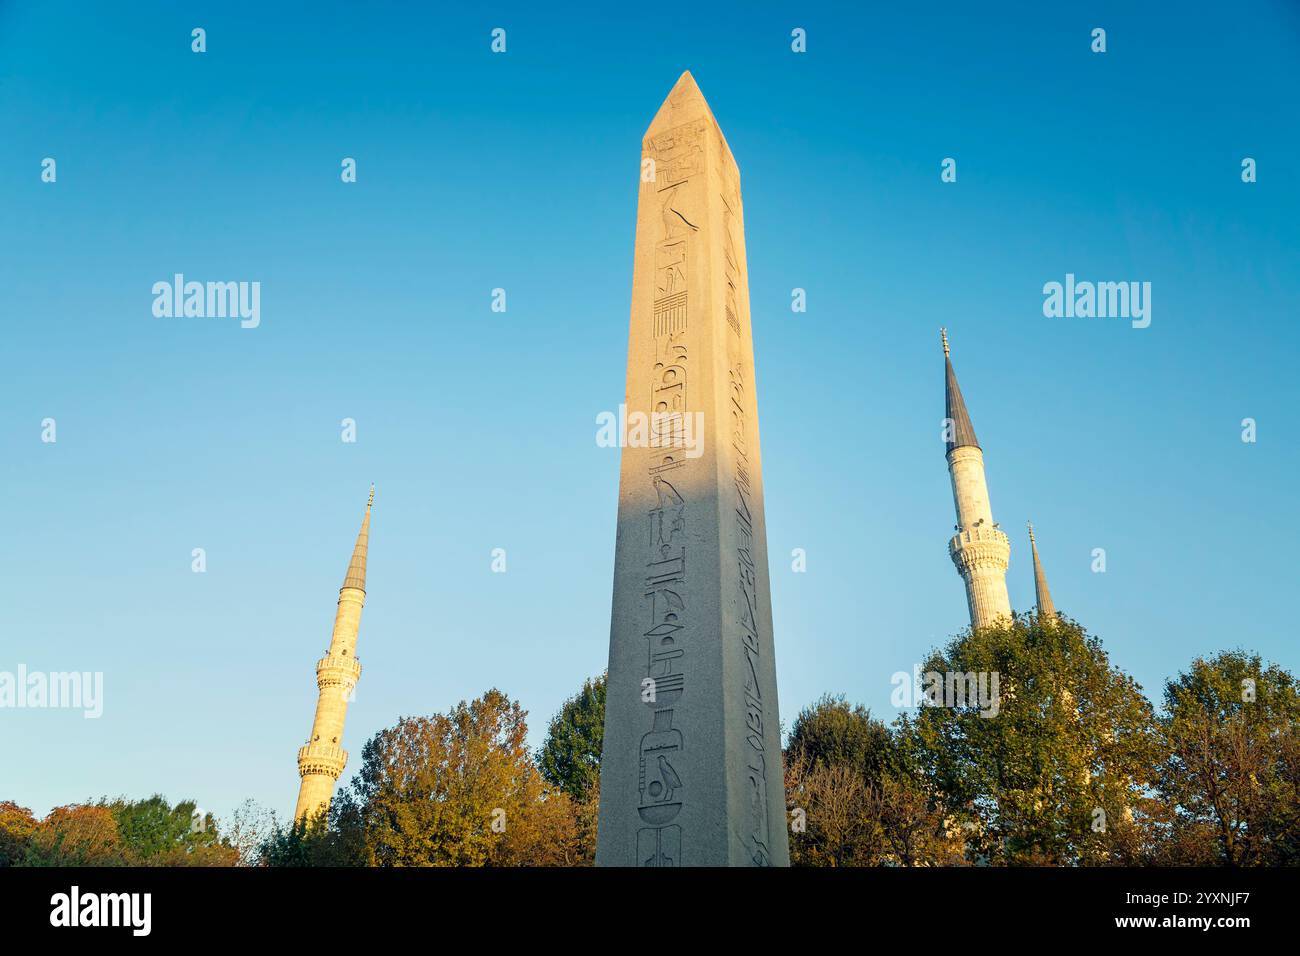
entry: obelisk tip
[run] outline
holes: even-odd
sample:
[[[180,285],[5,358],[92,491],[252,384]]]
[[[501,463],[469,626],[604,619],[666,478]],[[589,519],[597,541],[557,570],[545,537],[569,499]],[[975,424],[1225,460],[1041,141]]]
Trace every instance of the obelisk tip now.
[[[655,135],[702,117],[712,118],[712,113],[699,87],[690,71],[686,70],[681,73],[647,130],[647,136]]]

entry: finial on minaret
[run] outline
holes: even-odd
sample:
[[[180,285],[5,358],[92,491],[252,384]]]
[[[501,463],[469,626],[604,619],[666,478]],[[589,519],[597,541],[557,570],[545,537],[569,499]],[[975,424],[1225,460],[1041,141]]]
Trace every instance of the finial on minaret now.
[[[372,507],[374,498],[375,490],[375,485],[372,481],[372,483],[369,494],[369,498],[367,504],[367,508],[368,510]]]
[[[1027,521],[1028,533],[1032,545],[1034,542],[1034,534],[1033,530],[1032,521]]]
[[[940,328],[943,350],[946,358],[950,353],[949,346],[946,334],[946,328],[942,327]]]

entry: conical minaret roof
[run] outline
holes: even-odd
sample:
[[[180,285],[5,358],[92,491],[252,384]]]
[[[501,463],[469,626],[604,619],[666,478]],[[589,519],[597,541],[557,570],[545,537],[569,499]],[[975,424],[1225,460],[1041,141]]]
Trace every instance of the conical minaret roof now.
[[[951,435],[945,438],[945,454],[956,448],[965,446],[980,447],[950,359],[946,329],[940,329],[945,359],[946,381],[945,379],[946,418],[951,420],[953,424]]]
[[[364,592],[365,588],[366,570],[370,516],[374,498],[374,486],[372,485],[366,509],[342,588],[355,588]]]
[[[1050,620],[1056,616],[1056,611],[1050,593],[1045,575],[1036,546],[1032,523],[1028,523],[1028,527],[1031,546],[1035,584],[1037,611],[1040,620]]]

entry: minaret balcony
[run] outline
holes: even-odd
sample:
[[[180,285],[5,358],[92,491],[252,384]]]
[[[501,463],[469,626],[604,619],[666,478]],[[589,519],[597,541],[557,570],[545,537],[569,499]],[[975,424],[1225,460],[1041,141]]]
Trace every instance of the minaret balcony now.
[[[998,542],[1009,547],[1009,537],[998,528],[990,526],[966,529],[953,536],[950,542],[950,551],[954,551],[961,547],[982,542]]]
[[[1010,545],[1008,536],[998,528],[990,526],[970,528],[960,531],[950,539],[949,546],[950,557],[959,568],[991,567],[1005,569],[1009,563]]]
[[[355,686],[359,679],[362,669],[361,663],[356,657],[328,655],[317,661],[316,670],[319,687],[340,685]]]
[[[298,764],[300,776],[312,774],[326,774],[337,780],[346,765],[348,752],[337,746],[317,743],[312,743],[300,748],[298,752]]]

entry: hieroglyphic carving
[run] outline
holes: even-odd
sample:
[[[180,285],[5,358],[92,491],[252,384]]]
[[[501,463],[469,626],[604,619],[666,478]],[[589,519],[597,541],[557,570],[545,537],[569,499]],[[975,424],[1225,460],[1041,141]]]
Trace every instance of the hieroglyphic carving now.
[[[760,659],[759,592],[756,561],[753,554],[754,520],[751,504],[754,496],[750,475],[747,369],[743,357],[738,289],[740,281],[739,259],[734,240],[734,229],[738,228],[739,189],[724,165],[720,164],[723,217],[724,310],[728,326],[736,337],[729,341],[730,437],[734,466],[735,507],[733,512],[740,609],[739,638],[745,666],[741,669],[745,707],[747,837],[751,859],[756,865],[770,865],[770,824],[767,800],[768,785],[766,759],[763,684],[759,677]]]
[[[654,330],[656,337],[682,331],[686,329],[687,307],[687,293],[683,291],[654,302]]]
[[[682,832],[678,819],[688,787],[680,774],[678,756],[687,744],[681,731],[673,726],[675,713],[686,691],[688,622],[686,598],[686,542],[687,500],[667,476],[684,465],[681,430],[688,407],[688,347],[684,339],[688,326],[689,243],[698,229],[691,221],[683,188],[691,176],[703,170],[702,122],[683,125],[651,139],[649,145],[656,162],[662,236],[656,244],[653,303],[651,320],[656,352],[652,370],[650,402],[654,450],[646,474],[655,490],[656,504],[650,513],[649,558],[646,568],[645,595],[650,627],[643,634],[648,643],[647,677],[653,681],[652,728],[640,739],[638,759],[639,816],[646,825],[636,831],[638,866],[681,866]]]
[[[704,120],[697,120],[673,128],[650,139],[649,144],[656,163],[656,187],[661,190],[680,184],[703,170],[704,154],[702,136],[708,125]]]
[[[671,295],[684,293],[686,284],[686,276],[685,272],[686,242],[661,245],[656,251],[656,287],[655,298],[659,299]]]
[[[648,825],[637,832],[638,866],[675,866],[680,864],[681,827],[671,823],[681,811],[683,782],[674,761],[686,743],[680,730],[673,727],[674,710],[685,691],[684,649],[686,560],[686,500],[672,483],[659,473],[684,463],[669,453],[657,453],[650,466],[650,477],[656,496],[656,504],[649,514],[649,560],[646,567],[645,590],[650,628],[643,633],[648,645],[647,676],[653,683],[653,699],[646,702],[653,709],[652,727],[641,739],[638,757],[639,816]],[[658,362],[654,401],[667,406],[685,400],[685,348],[680,346],[679,362],[668,367]]]
[[[725,195],[721,196],[723,208],[723,257],[725,285],[724,311],[728,325],[737,336],[742,335],[738,316],[740,312],[737,302],[737,286],[739,279],[738,259],[733,238],[733,224],[735,217],[732,206]]]
[[[731,429],[731,440],[735,458],[733,478],[736,495],[734,508],[736,552],[740,598],[739,635],[745,665],[741,670],[745,705],[746,772],[748,807],[748,836],[752,861],[757,865],[769,865],[769,818],[767,802],[767,770],[765,756],[764,704],[759,676],[760,652],[757,567],[752,552],[754,530],[751,506],[753,491],[750,480],[746,409],[748,400],[744,367],[739,361],[729,369]]]
[[[655,250],[654,331],[656,338],[687,330],[687,239],[699,230],[685,208],[685,197],[682,192],[690,177],[703,170],[703,122],[695,121],[672,129],[651,139],[649,148],[656,165],[655,187],[660,196],[660,216],[664,232]]]

